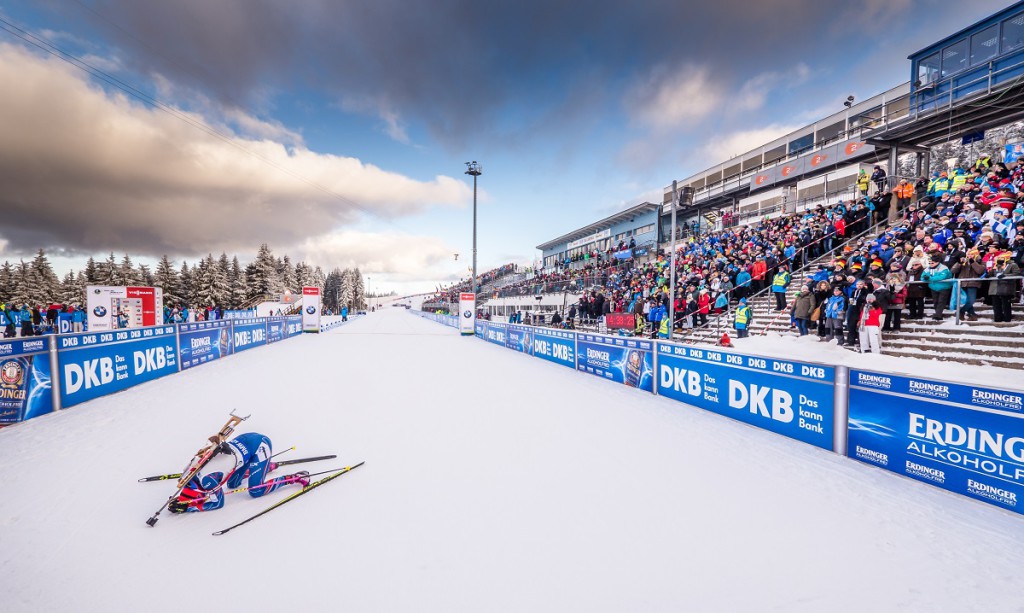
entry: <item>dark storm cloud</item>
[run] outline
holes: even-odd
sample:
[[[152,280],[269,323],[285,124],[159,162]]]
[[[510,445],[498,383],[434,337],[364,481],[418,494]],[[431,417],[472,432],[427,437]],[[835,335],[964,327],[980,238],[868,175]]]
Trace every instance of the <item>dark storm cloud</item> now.
[[[660,1],[633,3],[603,0],[586,2],[484,2],[459,0],[346,2],[332,1],[282,2],[267,0],[179,0],[175,2],[141,2],[137,0],[100,0],[95,11],[117,24],[115,29],[74,3],[64,9],[77,14],[120,47],[137,69],[161,73],[177,83],[189,84],[227,104],[256,104],[267,95],[287,95],[290,88],[310,86],[342,101],[375,101],[382,110],[425,125],[435,137],[459,144],[469,133],[514,131],[513,127],[494,125],[497,114],[511,104],[527,109],[526,124],[544,125],[544,114],[568,115],[580,113],[578,88],[589,88],[584,98],[594,105],[617,101],[655,66],[697,65],[707,67],[710,77],[731,83],[761,72],[782,69],[815,56],[848,53],[851,34],[870,25],[861,21],[882,18],[891,7],[905,7],[907,0],[836,3],[805,0],[686,2]]]

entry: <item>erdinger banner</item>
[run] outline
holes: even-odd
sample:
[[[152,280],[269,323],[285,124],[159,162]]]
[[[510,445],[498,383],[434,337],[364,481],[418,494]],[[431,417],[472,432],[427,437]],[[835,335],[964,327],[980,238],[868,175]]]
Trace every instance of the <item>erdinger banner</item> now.
[[[39,338],[30,340],[16,340],[0,342],[0,424],[18,422],[52,412],[53,408],[51,375],[47,339]]]
[[[58,336],[58,360],[61,376],[61,401],[64,408],[137,385],[178,371],[177,355],[178,351],[174,326],[160,326],[140,329]]]
[[[577,338],[578,350],[576,362],[577,371],[585,372],[647,391],[653,391],[653,342],[634,339],[587,334],[578,334]]]
[[[102,331],[128,327],[133,328],[152,326],[163,324],[163,303],[162,288],[150,287],[87,286],[86,291],[87,326],[90,331]]]
[[[1019,513],[1024,513],[1024,392],[995,389],[850,369],[848,454],[851,458]]]
[[[303,287],[302,319],[304,332],[320,332],[320,315],[321,291],[319,287]]]
[[[720,414],[828,450],[833,450],[834,398],[834,367],[795,362],[659,343],[658,364],[658,394]]]
[[[459,304],[459,330],[461,335],[473,335],[475,328],[475,316],[476,302],[474,293],[460,293]]]
[[[506,331],[505,342],[506,347],[523,353],[532,354],[532,349],[533,329],[525,326],[517,325],[509,325]]]
[[[231,340],[232,330],[230,321],[222,320],[181,324],[179,328],[179,336],[180,348],[179,357],[182,370],[231,355],[232,350]]]
[[[575,343],[575,332],[555,330],[540,328],[535,328],[533,335],[533,355],[551,362],[572,368],[576,368]]]

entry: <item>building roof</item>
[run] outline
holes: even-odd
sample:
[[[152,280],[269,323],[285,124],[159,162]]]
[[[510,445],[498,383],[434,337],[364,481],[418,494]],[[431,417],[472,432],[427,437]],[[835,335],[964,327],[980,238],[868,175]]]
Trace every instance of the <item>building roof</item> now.
[[[649,202],[645,202],[614,214],[608,217],[541,244],[535,248],[542,251],[562,243],[568,243],[612,227],[620,223],[631,219],[640,214],[659,211],[660,206]]]
[[[1007,17],[1024,7],[1024,0],[1009,6],[949,35],[938,41],[934,42],[918,51],[909,55],[908,59],[914,60],[915,58],[930,54],[932,52],[961,37],[966,33],[976,29],[981,29],[983,25],[986,27]]]

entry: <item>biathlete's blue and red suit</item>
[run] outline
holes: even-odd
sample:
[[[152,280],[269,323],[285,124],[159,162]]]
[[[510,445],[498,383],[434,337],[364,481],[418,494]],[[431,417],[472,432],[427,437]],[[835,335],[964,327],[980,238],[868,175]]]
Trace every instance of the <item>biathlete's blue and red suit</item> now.
[[[230,455],[234,462],[234,467],[229,470],[212,472],[204,476],[197,474],[187,483],[176,501],[169,505],[169,510],[174,513],[209,511],[221,508],[224,504],[224,488],[235,489],[248,477],[248,493],[253,497],[260,497],[288,484],[297,483],[304,487],[309,483],[308,472],[304,471],[291,475],[275,478],[264,483],[265,476],[277,466],[269,460],[272,454],[271,440],[266,436],[258,433],[245,433],[228,442],[222,443],[218,449],[218,453]]]

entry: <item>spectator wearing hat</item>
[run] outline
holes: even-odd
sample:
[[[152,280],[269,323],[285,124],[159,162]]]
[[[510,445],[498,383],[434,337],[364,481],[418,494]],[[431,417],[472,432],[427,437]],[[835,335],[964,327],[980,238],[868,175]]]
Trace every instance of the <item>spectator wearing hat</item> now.
[[[786,307],[786,293],[792,277],[788,270],[787,264],[781,264],[778,271],[773,277],[771,290],[775,297],[776,307],[776,311],[783,311]]]
[[[961,280],[959,284],[965,295],[964,303],[960,308],[960,317],[971,321],[976,321],[978,317],[974,307],[978,294],[983,282],[979,279],[986,273],[986,267],[977,249],[971,248],[950,268],[954,277]]]
[[[877,191],[882,191],[885,187],[887,175],[885,170],[879,165],[875,165],[870,178],[875,185]],[[866,189],[865,194],[866,196]]]
[[[881,324],[880,320],[884,312],[878,302],[876,294],[867,294],[860,318],[859,335],[861,353],[871,352],[876,355],[881,354]]]
[[[899,331],[901,322],[902,310],[905,303],[908,290],[906,273],[902,269],[899,262],[893,262],[890,271],[886,277],[885,281],[890,298],[883,326],[883,330]]]
[[[996,263],[991,272],[995,278],[991,283],[989,291],[993,304],[995,322],[1010,322],[1012,318],[1012,299],[1018,295],[1020,280],[1011,278],[1021,276],[1021,270],[1019,266],[1012,258],[1011,252],[1006,251],[1001,253],[995,258]]]
[[[749,328],[752,324],[753,314],[752,309],[747,304],[746,298],[740,298],[738,306],[734,314],[734,327],[737,331],[737,338],[746,338],[749,332]]]
[[[915,194],[915,186],[905,179],[901,179],[894,190],[894,194],[897,200],[897,208],[901,210],[908,208]]]
[[[856,346],[858,338],[858,328],[863,307],[866,302],[867,296],[870,292],[864,279],[854,279],[847,289],[847,307],[846,318],[844,324],[847,331],[846,343],[851,346]]]
[[[953,286],[952,273],[939,259],[932,259],[929,268],[922,273],[921,279],[927,282],[932,293],[934,312],[932,319],[940,322],[944,316],[944,310],[948,306]]]
[[[843,325],[846,315],[847,299],[844,294],[842,285],[835,285],[832,291],[832,295],[828,298],[825,304],[824,313],[826,331],[825,342],[837,339],[840,346],[844,345]]]
[[[792,316],[800,336],[804,336],[808,334],[808,329],[815,306],[814,296],[809,285],[804,284],[795,297],[791,311]]]

